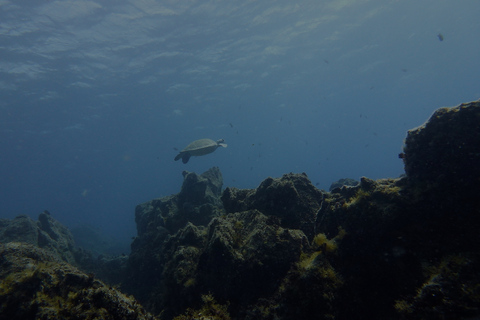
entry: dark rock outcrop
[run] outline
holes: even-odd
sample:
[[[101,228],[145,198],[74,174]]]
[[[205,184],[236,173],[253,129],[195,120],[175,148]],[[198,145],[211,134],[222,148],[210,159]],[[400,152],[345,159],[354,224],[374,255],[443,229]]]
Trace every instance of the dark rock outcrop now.
[[[441,108],[435,111],[429,120],[420,127],[410,130],[405,141],[404,156],[405,170],[410,182],[415,188],[430,189],[435,192],[455,190],[457,194],[469,195],[479,185],[480,169],[479,163],[480,153],[480,101],[465,103],[453,108]]]
[[[480,228],[480,105],[478,101],[452,108],[440,108],[426,124],[408,132],[403,158],[407,175],[401,178],[373,180],[363,177],[357,186],[339,186],[326,193],[315,188],[304,174],[287,174],[280,178],[267,178],[257,189],[245,190],[227,188],[221,195],[222,205],[218,201],[221,187],[209,187],[210,182],[192,173],[185,174],[185,180],[191,185],[182,187],[182,194],[152,201],[137,207],[138,236],[133,244],[130,264],[133,283],[144,283],[142,299],[150,309],[160,313],[167,319],[183,313],[178,319],[192,319],[201,314],[202,296],[226,306],[216,310],[223,315],[227,310],[235,319],[347,319],[368,318],[381,319],[470,318],[480,316],[479,282]]]
[[[135,212],[138,234],[131,247],[132,251],[127,266],[127,276],[124,287],[128,292],[132,293],[144,303],[159,313],[164,305],[163,301],[164,281],[171,281],[162,275],[167,262],[171,263],[173,257],[170,249],[166,247],[169,239],[173,237],[182,243],[187,241],[191,251],[194,246],[188,243],[192,237],[196,239],[201,237],[199,235],[213,218],[223,213],[223,208],[220,198],[223,179],[219,169],[215,167],[200,175],[183,171],[184,181],[180,194],[152,200],[137,206]]]
[[[6,244],[0,244],[0,320],[57,319],[123,319],[127,320],[142,319],[156,319],[148,313],[132,298],[127,296],[95,279],[93,275],[83,273],[74,267],[64,262],[51,252],[25,243],[10,242]]]
[[[135,212],[135,220],[137,224],[137,232],[139,237],[154,233],[161,229],[168,233],[173,234],[190,222],[196,225],[201,225],[206,226],[212,218],[222,213],[222,204],[219,199],[223,182],[222,176],[218,167],[214,167],[204,173],[199,175],[185,171],[183,172],[184,180],[180,193],[176,195],[152,200],[137,206]]]
[[[314,221],[323,197],[322,192],[315,188],[304,174],[288,174],[279,179],[267,178],[257,189],[244,192],[228,188],[221,197],[221,175],[217,167],[199,176],[193,173],[186,173],[181,192],[177,195],[154,200],[138,206],[136,212],[138,227],[138,236],[132,245],[132,253],[129,259],[129,275],[125,288],[136,295],[146,306],[155,312],[162,312],[167,319],[184,312],[189,307],[199,307],[201,295],[211,294],[221,303],[230,305],[233,313],[239,315],[261,299],[267,298],[276,292],[284,277],[298,260],[302,252],[309,247],[308,235],[311,239],[314,234]]]

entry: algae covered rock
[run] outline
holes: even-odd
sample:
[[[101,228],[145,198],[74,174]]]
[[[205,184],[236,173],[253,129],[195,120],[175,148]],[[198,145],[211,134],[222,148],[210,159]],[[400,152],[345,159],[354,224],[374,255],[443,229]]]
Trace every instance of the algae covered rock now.
[[[0,244],[0,319],[10,320],[43,319],[155,319],[152,315],[148,314],[134,299],[127,296],[95,279],[92,274],[88,275],[61,260],[50,252],[28,244],[11,242],[6,244]]]
[[[192,230],[199,230],[208,225],[212,218],[218,216],[224,212],[220,198],[223,181],[221,173],[218,167],[213,167],[200,175],[184,171],[183,174],[184,180],[181,190],[178,194],[152,200],[137,206],[135,212],[135,220],[137,224],[137,236],[131,246],[132,250],[127,267],[127,275],[124,286],[127,290],[148,306],[153,305],[157,312],[161,311],[159,306],[163,306],[165,282],[176,283],[182,277],[177,274],[173,279],[166,279],[162,274],[168,261],[172,265],[171,259],[176,259],[172,256],[176,254],[175,248],[179,245],[174,240],[180,243],[188,242]]]
[[[232,188],[226,188],[222,196],[226,212],[235,212],[256,209],[265,214],[278,217],[282,227],[293,229],[301,229],[310,240],[314,235],[314,224],[318,210],[320,209],[323,198],[323,193],[314,186],[305,174],[296,174],[290,173],[276,179],[272,178],[267,178],[260,184],[258,188],[247,192]]]
[[[287,229],[280,226],[277,219],[268,217],[257,210],[248,210],[213,219],[207,230],[207,242],[198,264],[198,283],[207,288],[222,302],[230,302],[235,309],[245,309],[259,298],[266,297],[274,293],[283,278],[298,259],[303,249],[309,246],[307,238],[301,230]]]
[[[479,271],[480,261],[480,253],[476,252],[477,253],[457,254],[444,257],[438,264],[428,268],[428,276],[425,281],[419,288],[417,292],[406,300],[400,300],[396,301],[395,307],[402,317],[410,319],[476,319],[480,313],[480,275]]]
[[[75,246],[74,240],[70,231],[64,226],[52,217],[48,211],[44,211],[39,216],[37,222],[27,216],[21,215],[11,220],[5,219],[0,219],[0,242],[4,243],[11,242],[25,242],[49,250],[64,261],[74,264],[75,260],[74,256]]]
[[[132,244],[132,253],[129,259],[128,277],[124,287],[142,301],[147,308],[170,319],[193,307],[201,308],[201,297],[210,294],[223,305],[227,305],[234,316],[245,316],[245,311],[262,299],[267,298],[276,292],[282,280],[297,261],[304,249],[309,247],[309,240],[302,228],[313,236],[315,213],[323,196],[304,175],[286,175],[279,179],[267,179],[248,200],[252,208],[236,212],[217,214],[222,212],[220,173],[216,167],[199,176],[193,173],[184,173],[184,186],[179,194],[145,203],[137,207],[138,236]],[[243,199],[226,199],[227,190],[222,198],[228,206]],[[203,221],[191,217],[202,216],[202,211],[207,213],[203,217],[210,222],[205,226]],[[270,205],[264,206],[261,201],[266,197]],[[278,197],[284,197],[285,202],[278,203]],[[177,221],[169,225],[168,219]]]

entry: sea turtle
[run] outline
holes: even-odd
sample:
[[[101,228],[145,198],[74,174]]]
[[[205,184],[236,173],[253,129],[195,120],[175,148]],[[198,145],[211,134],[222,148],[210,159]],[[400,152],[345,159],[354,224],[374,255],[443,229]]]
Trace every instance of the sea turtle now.
[[[180,152],[174,159],[176,161],[182,158],[182,163],[187,163],[191,156],[200,156],[208,154],[213,152],[220,146],[226,148],[228,144],[225,144],[223,139],[216,141],[209,139],[200,139],[190,143],[189,145],[182,150]]]

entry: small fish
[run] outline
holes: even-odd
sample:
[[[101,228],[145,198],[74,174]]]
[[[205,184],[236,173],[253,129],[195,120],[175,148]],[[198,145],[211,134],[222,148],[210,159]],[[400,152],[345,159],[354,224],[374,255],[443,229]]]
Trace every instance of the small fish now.
[[[443,41],[444,39],[444,37],[440,32],[437,36],[439,40],[439,41]]]

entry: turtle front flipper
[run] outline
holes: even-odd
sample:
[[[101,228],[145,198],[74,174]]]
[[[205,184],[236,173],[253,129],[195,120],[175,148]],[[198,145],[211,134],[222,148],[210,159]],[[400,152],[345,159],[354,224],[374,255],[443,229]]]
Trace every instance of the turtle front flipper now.
[[[190,153],[184,153],[182,157],[182,162],[185,164],[188,162],[191,156]]]
[[[179,153],[174,159],[176,161],[183,157],[185,155],[183,153]]]

